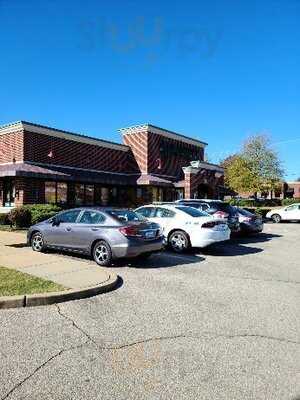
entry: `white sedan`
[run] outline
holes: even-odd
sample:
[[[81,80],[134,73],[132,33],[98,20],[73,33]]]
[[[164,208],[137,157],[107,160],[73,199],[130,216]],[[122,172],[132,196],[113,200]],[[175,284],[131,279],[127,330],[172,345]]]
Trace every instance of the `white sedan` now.
[[[230,237],[230,229],[224,219],[216,219],[204,212],[191,207],[179,205],[147,205],[134,210],[151,221],[158,223],[161,227],[164,235],[165,241],[175,252],[182,252],[191,247],[205,247],[213,243],[228,240]]]
[[[272,219],[275,223],[279,223],[283,220],[290,221],[296,220],[294,221],[300,220],[300,203],[296,203],[289,206],[284,207],[276,209],[269,211],[266,215],[266,217]]]

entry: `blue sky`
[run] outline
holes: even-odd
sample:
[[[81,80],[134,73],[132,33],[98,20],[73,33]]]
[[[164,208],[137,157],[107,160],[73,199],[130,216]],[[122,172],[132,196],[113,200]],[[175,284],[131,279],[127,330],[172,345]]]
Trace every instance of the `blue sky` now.
[[[22,119],[116,141],[121,141],[117,128],[147,122],[194,137],[209,143],[207,150],[209,161],[216,162],[237,150],[241,142],[250,135],[259,132],[269,133],[283,160],[287,179],[294,180],[300,176],[300,50],[300,0],[280,0],[167,1],[121,0],[117,1],[81,0],[0,0],[0,48],[1,52],[0,77],[0,124]]]

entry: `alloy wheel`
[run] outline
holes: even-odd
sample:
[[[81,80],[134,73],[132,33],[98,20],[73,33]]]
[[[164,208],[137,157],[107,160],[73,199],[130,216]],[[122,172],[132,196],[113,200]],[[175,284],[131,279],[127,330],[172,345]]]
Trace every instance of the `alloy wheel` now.
[[[281,218],[279,214],[274,214],[272,217],[273,221],[276,223],[280,223],[281,222]]]
[[[96,244],[93,251],[93,255],[94,259],[98,265],[104,266],[108,266],[111,263],[112,257],[111,249],[107,243],[103,241],[101,241]]]
[[[44,246],[44,241],[42,235],[39,233],[38,233],[34,235],[32,239],[32,246],[33,250],[38,252],[42,251],[42,250]]]
[[[171,235],[170,240],[170,244],[174,251],[181,252],[185,250],[188,246],[186,235],[182,232],[175,232]]]

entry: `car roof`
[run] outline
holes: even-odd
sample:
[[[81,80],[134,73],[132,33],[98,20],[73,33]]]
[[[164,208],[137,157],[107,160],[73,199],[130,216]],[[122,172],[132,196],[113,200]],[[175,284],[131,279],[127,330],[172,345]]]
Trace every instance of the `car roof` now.
[[[82,211],[88,211],[92,210],[105,212],[114,211],[133,211],[132,209],[126,208],[117,207],[93,206],[84,206],[80,207],[72,208],[60,211],[60,213],[64,212],[73,211],[77,211],[75,210]]]
[[[182,200],[178,200],[178,202],[185,202],[183,201],[190,202],[212,202],[225,203],[221,200],[217,199],[180,199]]]

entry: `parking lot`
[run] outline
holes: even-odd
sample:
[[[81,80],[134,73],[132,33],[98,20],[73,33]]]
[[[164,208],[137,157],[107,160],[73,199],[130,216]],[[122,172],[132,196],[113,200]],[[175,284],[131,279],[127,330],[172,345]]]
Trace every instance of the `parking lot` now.
[[[155,255],[146,262],[129,265],[121,263],[113,269],[120,277],[120,285],[115,291],[88,299],[42,307],[0,311],[0,399],[87,399],[227,399],[300,400],[300,223],[265,224],[264,234],[234,239],[230,242],[215,245],[203,251],[195,251],[182,255],[167,252]]]

